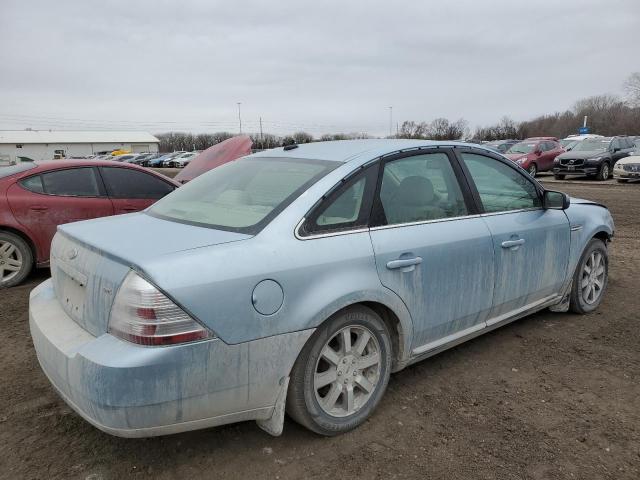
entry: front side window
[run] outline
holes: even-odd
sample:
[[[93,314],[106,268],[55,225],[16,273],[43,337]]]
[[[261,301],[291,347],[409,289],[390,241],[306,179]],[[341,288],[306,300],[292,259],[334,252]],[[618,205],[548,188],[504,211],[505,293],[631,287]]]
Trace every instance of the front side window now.
[[[376,223],[380,225],[388,225],[419,222],[467,215],[468,211],[459,185],[448,156],[444,153],[439,152],[402,158],[387,162],[384,167],[379,197],[379,211],[376,217]]]
[[[147,173],[128,168],[110,167],[101,167],[101,173],[110,197],[122,199],[158,199],[162,198],[173,191],[174,187],[168,183]]]
[[[175,191],[152,206],[148,213],[170,220],[243,233],[254,234],[261,230],[265,225],[296,198],[322,177],[341,164],[337,162],[302,159],[281,158],[247,157],[218,167],[200,176]]]
[[[96,177],[93,168],[73,168],[64,170],[54,171],[42,174],[42,182],[45,193],[52,195],[67,196],[90,197],[95,197],[100,196],[100,191]]]
[[[499,212],[513,210],[528,209],[541,207],[541,202],[535,185],[517,170],[495,159],[481,155],[469,153],[462,153],[462,158],[477,188],[485,212]]]

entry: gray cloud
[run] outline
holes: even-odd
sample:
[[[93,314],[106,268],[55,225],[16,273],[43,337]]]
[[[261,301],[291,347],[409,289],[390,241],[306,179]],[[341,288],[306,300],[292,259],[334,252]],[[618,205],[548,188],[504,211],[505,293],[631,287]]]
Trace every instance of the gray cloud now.
[[[141,128],[153,131],[184,129],[196,131],[233,130],[237,124],[236,102],[241,101],[245,127],[257,131],[258,116],[263,116],[266,130],[282,133],[303,129],[316,134],[331,131],[363,131],[383,135],[388,129],[388,106],[393,104],[395,120],[429,120],[441,116],[485,125],[507,114],[519,120],[566,108],[581,97],[607,92],[618,93],[627,74],[638,69],[640,3],[636,0],[575,0],[526,2],[513,0],[434,2],[329,1],[233,2],[185,0],[178,2],[141,1],[63,2],[4,0],[0,3],[0,128]]]

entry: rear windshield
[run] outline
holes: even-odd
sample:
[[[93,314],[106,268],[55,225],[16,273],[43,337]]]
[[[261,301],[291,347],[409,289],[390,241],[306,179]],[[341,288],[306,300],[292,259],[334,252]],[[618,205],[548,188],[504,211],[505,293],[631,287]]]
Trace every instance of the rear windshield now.
[[[340,164],[336,162],[301,159],[279,158],[254,158],[250,157],[228,163],[204,174],[175,191],[152,206],[147,212],[158,217],[185,223],[249,234],[257,233],[297,197],[317,181]]]
[[[35,168],[37,164],[30,162],[25,163],[20,163],[15,165],[9,166],[0,167],[0,178],[3,178]]]

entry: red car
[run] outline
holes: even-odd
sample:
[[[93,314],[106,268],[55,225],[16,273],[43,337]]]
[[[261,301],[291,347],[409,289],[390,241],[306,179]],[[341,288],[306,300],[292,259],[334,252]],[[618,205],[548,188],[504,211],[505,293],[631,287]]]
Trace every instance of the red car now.
[[[135,165],[110,161],[55,160],[51,161],[26,163],[0,168],[0,287],[7,287],[19,284],[27,276],[34,266],[45,267],[49,264],[50,245],[58,225],[81,220],[139,211],[146,208],[178,187],[178,183],[164,176]]]
[[[507,151],[505,155],[530,173],[530,175],[535,177],[538,172],[547,171],[552,171],[555,157],[566,151],[563,148],[556,137],[530,137],[514,145]]]

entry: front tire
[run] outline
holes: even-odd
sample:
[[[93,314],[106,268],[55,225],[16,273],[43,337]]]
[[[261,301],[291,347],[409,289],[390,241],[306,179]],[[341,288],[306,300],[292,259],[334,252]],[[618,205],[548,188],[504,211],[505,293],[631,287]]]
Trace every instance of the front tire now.
[[[536,177],[537,171],[537,165],[534,163],[532,163],[527,170],[531,177]]]
[[[602,301],[608,284],[608,252],[604,243],[602,240],[595,238],[589,242],[582,255],[574,274],[572,288],[570,298],[570,310],[575,313],[584,314],[590,313],[596,310]]]
[[[603,162],[601,166],[597,175],[597,180],[602,181],[606,180],[609,178],[610,170],[609,163],[607,162]]]
[[[30,247],[21,237],[9,232],[0,231],[0,288],[11,287],[20,284],[27,276],[30,272],[33,266],[33,254]]]
[[[291,372],[286,407],[288,415],[299,424],[321,435],[332,436],[346,432],[359,426],[372,414],[384,394],[389,380],[392,358],[392,345],[386,324],[374,311],[364,306],[353,306],[335,315],[316,331],[302,350]]]

